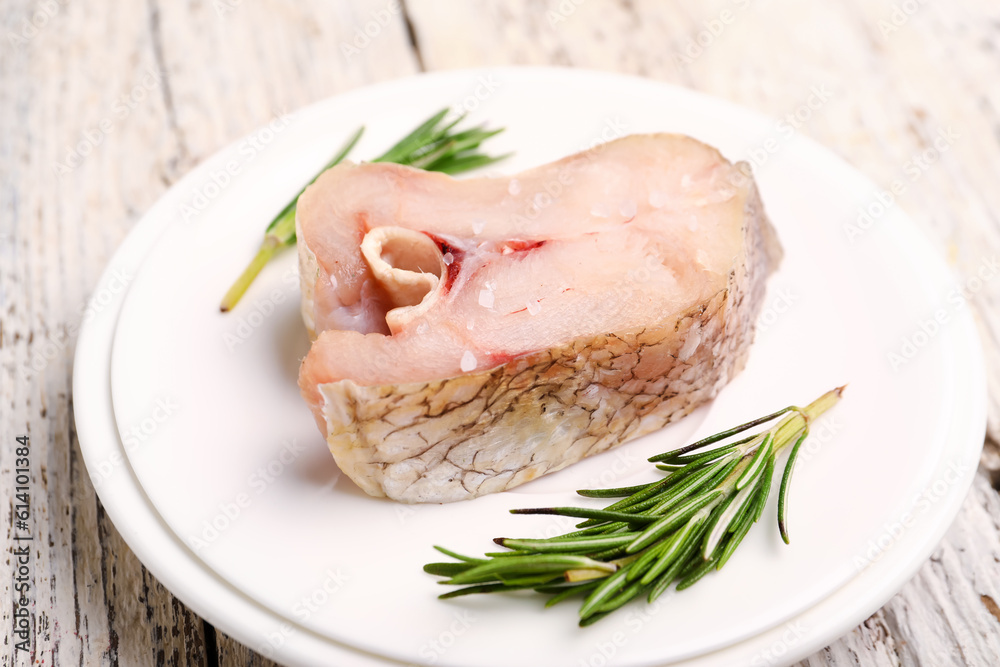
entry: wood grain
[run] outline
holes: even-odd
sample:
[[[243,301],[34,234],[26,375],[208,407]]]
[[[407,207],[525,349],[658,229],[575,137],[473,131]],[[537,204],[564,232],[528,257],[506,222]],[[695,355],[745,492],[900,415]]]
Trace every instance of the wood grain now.
[[[133,3],[0,0],[0,414],[0,489],[14,487],[14,436],[31,434],[33,655],[13,654],[10,634],[13,560],[0,561],[1,665],[267,665],[274,664],[208,626],[148,574],[106,518],[84,467],[73,427],[70,366],[83,307],[111,254],[145,210],[177,179],[214,151],[286,111],[368,83],[435,69],[513,64],[565,65],[619,71],[689,86],[780,118],[800,107],[815,86],[825,86],[830,96],[797,130],[832,148],[887,189],[949,127],[957,137],[919,173],[897,202],[941,247],[964,282],[1000,251],[1000,192],[991,181],[1000,170],[1000,6],[983,0],[937,3],[849,0],[836,4],[786,0],[530,0],[486,1],[407,0],[399,12],[389,1],[213,0]],[[993,665],[1000,653],[1000,500],[990,482],[1000,466],[1000,282],[992,279],[969,294],[987,352],[990,387],[990,430],[980,472],[956,522],[929,562],[895,598],[859,627],[802,665]],[[367,22],[388,16],[384,26],[366,41],[358,35]],[[13,527],[13,505],[0,504],[0,524]],[[0,541],[8,553],[12,545],[6,529]]]

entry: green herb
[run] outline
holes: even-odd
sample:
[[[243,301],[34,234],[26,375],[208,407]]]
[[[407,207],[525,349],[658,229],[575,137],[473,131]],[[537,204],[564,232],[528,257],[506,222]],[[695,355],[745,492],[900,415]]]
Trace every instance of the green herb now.
[[[494,156],[479,152],[481,143],[504,130],[487,130],[480,126],[460,131],[455,131],[464,116],[445,121],[449,109],[443,109],[428,119],[373,162],[390,162],[454,175],[490,164],[506,158],[509,154]],[[356,144],[365,129],[361,126],[323,168],[269,224],[258,252],[227,292],[219,307],[224,313],[234,308],[259,273],[280,249],[296,244],[295,221],[298,198],[323,172],[344,160]]]
[[[448,578],[439,583],[464,587],[439,596],[446,599],[469,594],[531,589],[550,596],[547,607],[579,594],[585,596],[579,612],[581,626],[590,625],[642,594],[651,603],[676,582],[678,591],[690,586],[714,569],[721,569],[762,514],[772,486],[777,457],[789,444],[793,447],[781,477],[777,521],[782,538],[788,544],[787,496],[796,454],[808,434],[811,422],[839,402],[844,386],[824,394],[805,408],[791,406],[673,451],[648,459],[668,474],[660,481],[618,489],[578,491],[584,497],[623,498],[605,508],[560,507],[510,510],[515,514],[552,514],[585,519],[574,533],[547,539],[494,539],[509,550],[472,559],[440,547],[434,547],[457,561],[425,565],[425,572]],[[721,445],[733,436],[779,419],[770,429]]]

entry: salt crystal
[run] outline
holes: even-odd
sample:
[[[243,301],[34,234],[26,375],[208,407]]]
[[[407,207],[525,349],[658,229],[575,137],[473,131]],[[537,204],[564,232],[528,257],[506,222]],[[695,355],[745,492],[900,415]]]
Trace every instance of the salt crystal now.
[[[637,206],[635,202],[630,200],[625,200],[620,203],[619,211],[626,219],[630,219],[634,218],[637,212]]]
[[[649,205],[657,209],[664,207],[667,203],[668,199],[666,194],[660,191],[652,191],[649,196]]]
[[[513,196],[518,195],[521,191],[521,185],[517,179],[512,179],[509,183],[508,190],[509,194]]]
[[[447,252],[442,256],[443,262],[447,265],[451,265],[454,261],[454,256],[451,252]]]
[[[497,289],[497,285],[496,281],[491,280],[489,281],[485,281],[485,288],[491,291],[495,291]]]
[[[733,197],[737,191],[734,189],[729,187],[725,187],[719,189],[717,193],[717,201],[727,201]]]
[[[485,219],[477,218],[473,220],[472,225],[473,233],[477,235],[481,233],[484,230],[486,223]]]
[[[492,308],[494,304],[495,298],[493,291],[488,289],[484,289],[479,292],[478,304],[485,308]]]
[[[474,329],[474,321],[471,320],[467,322],[467,329],[471,331],[472,330]]]
[[[594,204],[591,209],[591,215],[597,217],[606,218],[610,216],[610,209],[607,205],[603,204]]]
[[[538,314],[541,310],[541,306],[538,300],[531,300],[526,303],[527,310],[529,314],[533,316]]]
[[[429,325],[425,322],[421,322],[416,329],[417,334],[425,334],[429,329]]]
[[[471,351],[466,350],[461,358],[460,367],[462,372],[469,372],[473,370],[477,367],[478,363],[475,357]]]

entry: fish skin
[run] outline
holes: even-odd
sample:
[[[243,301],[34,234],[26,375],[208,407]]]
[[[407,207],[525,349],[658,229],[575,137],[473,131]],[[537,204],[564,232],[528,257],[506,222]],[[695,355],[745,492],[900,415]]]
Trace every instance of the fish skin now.
[[[367,493],[409,503],[457,501],[509,489],[660,428],[684,416],[715,395],[743,368],[753,337],[754,323],[762,304],[767,278],[780,260],[781,251],[754,184],[741,165],[731,166],[742,202],[741,245],[728,270],[708,292],[684,308],[646,326],[584,336],[539,350],[500,359],[491,368],[425,381],[374,383],[323,374],[335,346],[364,336],[380,336],[380,344],[391,344],[394,335],[337,331],[321,332],[300,373],[300,386],[340,468]],[[316,293],[322,291],[316,255],[300,235],[304,319],[310,329],[318,319]]]

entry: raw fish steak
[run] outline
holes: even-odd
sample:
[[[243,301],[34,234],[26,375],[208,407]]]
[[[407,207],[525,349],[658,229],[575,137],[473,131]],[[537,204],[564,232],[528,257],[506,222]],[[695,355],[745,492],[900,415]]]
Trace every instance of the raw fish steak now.
[[[714,396],[744,365],[768,276],[780,261],[780,249],[746,164],[731,165],[717,150],[684,135],[632,135],[511,177],[462,179],[392,164],[342,164],[325,172],[299,199],[297,221],[304,320],[315,340],[300,369],[299,385],[340,469],[369,494],[411,503],[456,501],[508,489],[665,426]]]

